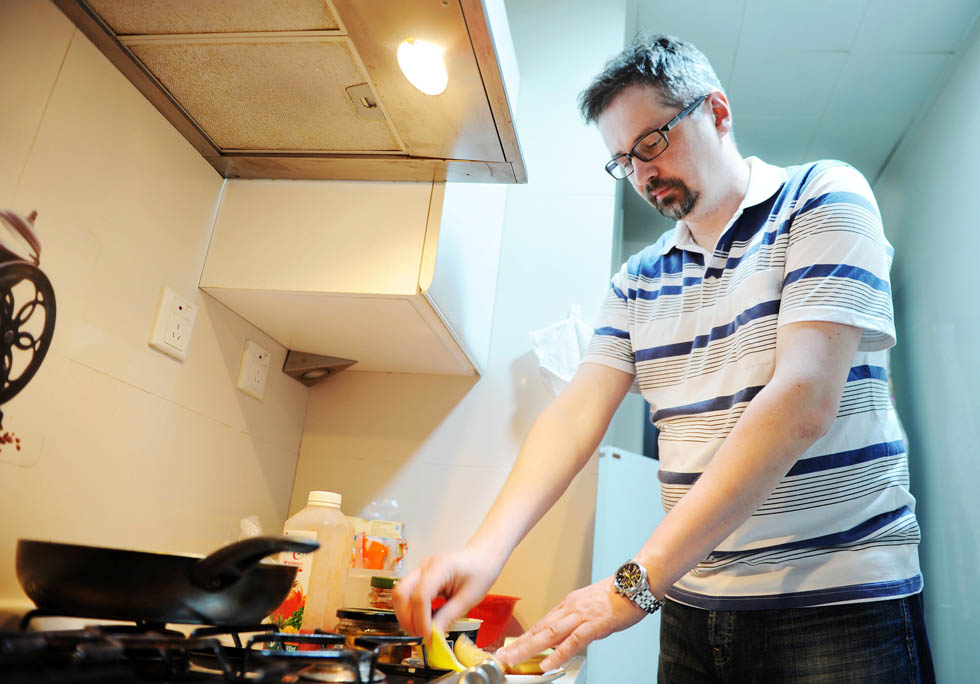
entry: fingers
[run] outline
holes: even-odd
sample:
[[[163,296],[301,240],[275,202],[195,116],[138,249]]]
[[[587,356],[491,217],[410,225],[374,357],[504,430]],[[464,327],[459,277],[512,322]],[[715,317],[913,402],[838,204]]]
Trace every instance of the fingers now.
[[[581,651],[597,637],[590,624],[582,624],[570,634],[540,663],[542,670],[546,672],[559,666]]]
[[[448,633],[453,623],[467,611],[471,607],[469,599],[462,590],[460,592],[450,597],[442,607],[437,611],[433,617],[433,623],[441,628],[444,633]]]
[[[577,614],[565,613],[560,606],[550,612],[530,629],[523,634],[513,643],[506,647],[499,650],[494,654],[497,659],[506,664],[512,664],[521,662],[542,651],[562,643],[577,627],[581,621]]]
[[[403,629],[410,634],[418,635],[419,631],[415,629],[415,624],[411,605],[412,597],[420,575],[420,569],[415,569],[399,581],[394,588],[392,596],[392,604],[399,622]]]
[[[437,556],[425,560],[420,566],[397,584],[393,597],[393,605],[402,628],[411,634],[428,638],[432,631],[432,622],[431,605],[434,598],[439,595],[452,593],[453,572],[447,558]]]
[[[502,663],[509,664],[521,662],[551,647],[555,649],[540,664],[546,670],[557,666],[566,661],[593,641],[630,626],[642,619],[646,614],[631,602],[613,593],[611,589],[611,579],[606,579],[570,593],[560,605],[551,611],[509,647],[498,650],[495,655]]]
[[[494,559],[487,560],[486,554],[463,551],[447,554],[441,554],[425,559],[420,566],[410,573],[397,584],[393,593],[393,608],[402,627],[408,633],[427,638],[431,635],[433,621],[447,632],[454,621],[479,600],[489,588],[495,578],[494,569],[499,570]],[[444,596],[448,601],[433,617],[431,608],[432,600],[438,596]]]
[[[427,638],[432,634],[431,607],[432,601],[440,592],[444,583],[441,572],[437,576],[434,571],[423,572],[411,595],[410,606],[413,624],[415,629],[414,634]]]
[[[512,664],[522,662],[549,648],[554,649],[540,664],[543,672],[556,668],[584,649],[599,636],[599,630],[594,623],[582,621],[579,615],[569,614],[561,617],[554,622],[543,620],[509,646],[496,652],[493,656],[505,664]]]

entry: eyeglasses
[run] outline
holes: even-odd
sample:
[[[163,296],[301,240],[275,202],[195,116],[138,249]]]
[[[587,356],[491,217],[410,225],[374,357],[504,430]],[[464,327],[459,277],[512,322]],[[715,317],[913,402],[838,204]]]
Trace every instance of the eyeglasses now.
[[[605,169],[614,179],[621,180],[626,178],[634,172],[633,158],[646,162],[651,161],[662,154],[667,148],[669,144],[667,133],[683,119],[690,114],[708,97],[706,93],[684,109],[668,123],[643,135],[633,146],[629,153],[617,155],[605,165]]]

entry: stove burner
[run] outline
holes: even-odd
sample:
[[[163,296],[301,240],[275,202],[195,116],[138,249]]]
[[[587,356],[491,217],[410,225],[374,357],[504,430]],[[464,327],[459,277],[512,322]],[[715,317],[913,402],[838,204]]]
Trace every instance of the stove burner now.
[[[347,666],[339,664],[330,664],[328,665],[312,665],[300,671],[300,676],[307,679],[324,682],[335,683],[345,683],[362,681],[373,683],[380,682],[385,679],[385,674],[376,668],[369,676],[362,670],[354,672]]]
[[[418,684],[446,674],[444,670],[422,667],[417,668],[378,662],[379,650],[394,646],[421,645],[421,638],[401,636],[355,637],[352,647],[344,635],[328,633],[292,634],[274,632],[275,625],[197,628],[190,635],[160,626],[124,625],[96,625],[76,630],[65,630],[0,633],[0,670],[4,684],[124,682],[131,684],[150,682],[225,682],[296,683],[301,679],[359,684]],[[223,644],[219,637],[231,638],[235,646]],[[25,616],[25,627],[36,614]],[[298,650],[282,650],[290,645]]]

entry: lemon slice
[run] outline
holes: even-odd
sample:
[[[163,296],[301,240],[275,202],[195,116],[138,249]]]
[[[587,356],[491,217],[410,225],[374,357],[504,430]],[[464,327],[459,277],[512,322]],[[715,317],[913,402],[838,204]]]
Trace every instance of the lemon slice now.
[[[541,666],[541,661],[554,651],[550,648],[534,655],[522,662],[506,666],[504,671],[508,674],[517,675],[538,675],[543,674],[543,670]],[[505,637],[505,647],[517,640],[517,637]]]
[[[434,625],[432,634],[426,643],[428,658],[428,664],[430,667],[461,672],[466,669],[458,660],[448,645],[445,633],[439,628]]]
[[[460,635],[456,640],[453,649],[454,654],[460,663],[466,667],[472,667],[480,664],[492,657],[491,654],[477,647],[471,639],[465,635]]]

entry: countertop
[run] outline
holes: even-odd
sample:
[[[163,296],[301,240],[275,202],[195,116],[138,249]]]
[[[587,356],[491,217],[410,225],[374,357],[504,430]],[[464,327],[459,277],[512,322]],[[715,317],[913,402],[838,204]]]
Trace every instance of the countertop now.
[[[555,680],[556,684],[586,684],[585,656],[575,656],[567,663],[564,666],[566,673],[563,677]]]

